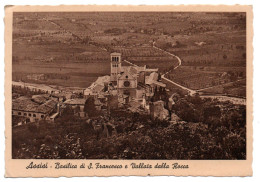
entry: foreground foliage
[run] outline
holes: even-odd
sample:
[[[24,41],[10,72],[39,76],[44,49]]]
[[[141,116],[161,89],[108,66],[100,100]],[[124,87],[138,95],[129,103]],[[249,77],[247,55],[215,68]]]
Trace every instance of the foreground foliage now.
[[[246,159],[246,130],[245,125],[246,121],[245,106],[232,105],[231,103],[219,103],[215,100],[202,100],[198,97],[188,97],[177,100],[175,105],[172,111],[178,114],[184,121],[177,121],[173,122],[165,121],[152,121],[148,115],[143,115],[136,113],[125,113],[126,111],[113,111],[109,117],[101,116],[85,121],[78,118],[72,115],[63,115],[56,123],[47,123],[43,121],[38,124],[32,123],[22,126],[13,129],[13,158],[64,159],[82,159],[86,158],[91,159]]]

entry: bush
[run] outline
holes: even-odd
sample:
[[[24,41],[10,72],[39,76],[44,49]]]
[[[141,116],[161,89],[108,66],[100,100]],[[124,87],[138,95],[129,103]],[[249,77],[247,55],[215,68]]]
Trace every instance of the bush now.
[[[37,127],[36,123],[29,123],[28,126],[28,130],[33,133],[36,133],[38,131],[38,127]]]
[[[44,143],[48,144],[52,144],[53,142],[53,138],[49,135],[47,135],[44,139]]]

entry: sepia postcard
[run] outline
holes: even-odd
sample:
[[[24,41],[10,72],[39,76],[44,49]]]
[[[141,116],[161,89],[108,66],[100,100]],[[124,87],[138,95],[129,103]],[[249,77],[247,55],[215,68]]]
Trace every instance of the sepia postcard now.
[[[194,5],[170,6],[111,6],[90,5],[86,6],[5,6],[5,134],[6,138],[5,159],[6,177],[42,177],[105,176],[252,176],[252,128],[253,115],[252,111],[253,99],[252,95],[253,55],[252,41],[253,37],[253,16],[252,7],[239,5],[227,6]]]

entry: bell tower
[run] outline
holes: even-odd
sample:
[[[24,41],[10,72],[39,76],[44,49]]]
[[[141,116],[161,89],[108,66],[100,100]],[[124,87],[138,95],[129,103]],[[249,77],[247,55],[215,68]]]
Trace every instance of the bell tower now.
[[[121,53],[111,53],[111,72],[110,81],[117,81],[117,77],[121,70]]]

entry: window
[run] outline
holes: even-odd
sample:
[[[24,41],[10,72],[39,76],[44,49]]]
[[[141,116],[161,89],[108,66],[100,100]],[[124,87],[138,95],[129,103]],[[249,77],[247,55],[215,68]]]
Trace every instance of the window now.
[[[24,116],[27,116],[27,113],[24,113]]]
[[[33,117],[36,117],[36,114],[33,114]]]
[[[127,74],[125,78],[128,78],[128,76]]]
[[[44,115],[41,115],[41,118],[44,118]]]
[[[21,115],[21,112],[18,112],[18,115]]]
[[[27,114],[31,117],[31,113]]]
[[[130,82],[129,81],[125,81],[124,84],[125,87],[129,87],[130,86]]]

